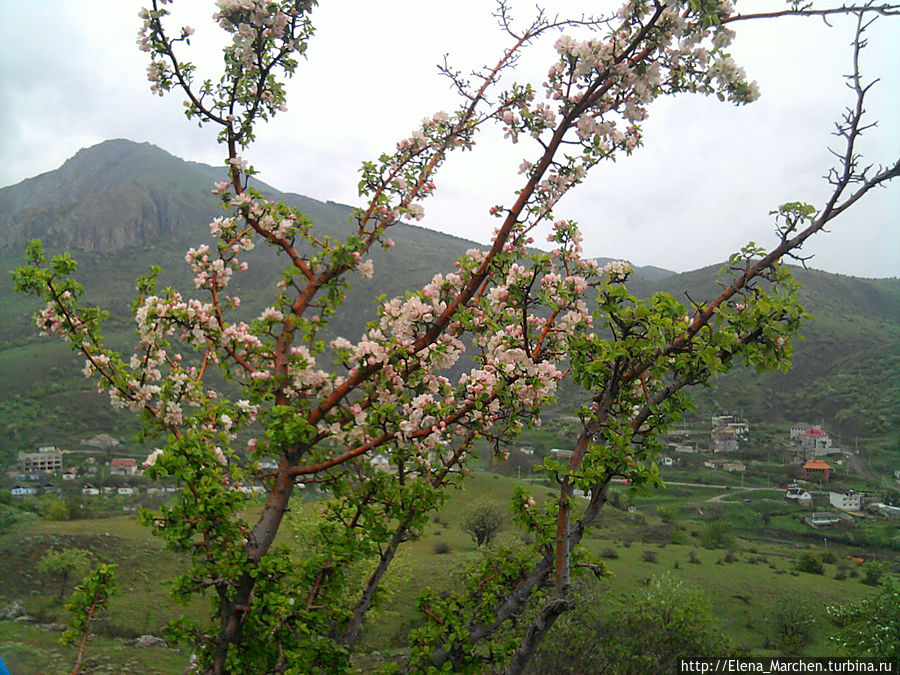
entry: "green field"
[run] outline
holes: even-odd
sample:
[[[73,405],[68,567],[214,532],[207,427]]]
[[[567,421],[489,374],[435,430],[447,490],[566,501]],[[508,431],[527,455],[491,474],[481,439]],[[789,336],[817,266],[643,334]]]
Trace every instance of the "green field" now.
[[[770,624],[778,608],[788,602],[802,608],[813,621],[813,636],[803,653],[812,656],[832,653],[826,637],[833,629],[825,615],[826,604],[857,601],[873,593],[847,556],[871,557],[865,549],[832,540],[827,545],[834,558],[821,575],[796,572],[797,558],[810,547],[822,554],[826,543],[804,537],[796,514],[772,515],[768,527],[760,527],[760,513],[767,508],[788,509],[774,491],[739,493],[721,489],[673,486],[642,496],[628,497],[623,486],[616,486],[618,509],[608,505],[585,544],[596,553],[602,553],[613,576],[601,582],[610,595],[631,593],[654,576],[669,573],[708,593],[715,622],[740,653],[771,656]],[[129,515],[59,522],[32,518],[21,521],[0,535],[0,554],[5,572],[0,578],[0,607],[19,600],[36,623],[0,621],[0,654],[16,675],[69,672],[73,654],[57,645],[59,633],[43,629],[37,624],[64,623],[68,617],[58,600],[59,583],[37,572],[37,564],[48,549],[68,547],[89,550],[95,562],[117,562],[120,594],[112,599],[109,618],[100,623],[86,650],[89,672],[181,673],[190,655],[176,649],[131,647],[125,644],[141,634],[161,635],[164,623],[182,611],[202,616],[204,606],[177,607],[169,599],[165,581],[178,571],[180,562]],[[449,588],[456,568],[479,554],[473,542],[459,527],[464,510],[473,500],[486,499],[505,504],[520,481],[488,472],[475,472],[463,490],[455,490],[441,512],[435,515],[420,538],[408,544],[397,559],[387,584],[389,599],[369,617],[358,663],[363,669],[403,650],[406,632],[416,621],[414,598],[427,587]],[[702,546],[702,532],[711,520],[724,518],[731,523],[734,537],[724,548],[709,549]],[[551,489],[534,482],[531,488],[537,499],[551,498]],[[882,559],[897,572],[898,556],[889,550]],[[508,529],[498,536],[501,541],[518,536]],[[723,501],[707,501],[720,494]]]

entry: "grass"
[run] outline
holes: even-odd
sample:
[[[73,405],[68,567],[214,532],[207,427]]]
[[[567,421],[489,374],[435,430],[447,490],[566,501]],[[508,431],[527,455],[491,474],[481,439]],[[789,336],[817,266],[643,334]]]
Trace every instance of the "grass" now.
[[[859,548],[829,540],[829,550],[837,555],[835,564],[826,564],[824,576],[795,572],[796,562],[804,548],[802,512],[773,498],[778,492],[747,493],[752,502],[744,503],[742,493],[734,503],[706,502],[724,490],[676,486],[628,500],[624,486],[616,486],[624,505],[637,506],[637,513],[607,506],[585,542],[590,551],[602,556],[613,576],[605,582],[610,595],[629,594],[653,576],[668,572],[707,592],[712,599],[712,611],[722,631],[735,643],[740,654],[771,655],[769,628],[776,609],[788,599],[806,607],[814,620],[813,642],[805,649],[805,656],[830,655],[825,605],[859,600],[874,592],[857,578],[834,579],[849,554],[859,554]],[[48,549],[69,546],[90,550],[96,561],[118,562],[120,595],[112,598],[110,615],[88,647],[89,662],[96,672],[181,673],[187,663],[187,654],[156,648],[142,650],[124,645],[126,641],[144,633],[159,635],[165,622],[183,610],[171,602],[163,581],[178,572],[181,562],[129,515],[101,519],[58,522],[32,518],[12,526],[0,536],[0,559],[14,561],[0,578],[0,605],[16,599],[43,622],[65,622],[68,616],[55,598],[56,586],[36,572],[36,564]],[[450,589],[455,571],[479,554],[472,539],[459,528],[465,508],[475,500],[486,499],[505,506],[520,481],[486,472],[474,472],[464,488],[452,491],[441,511],[433,517],[420,536],[402,549],[386,581],[386,601],[369,616],[360,648],[374,655],[396,654],[405,648],[405,634],[418,620],[415,599],[425,588]],[[15,673],[57,673],[71,666],[72,653],[55,645],[59,634],[45,632],[32,624],[0,622],[0,654]],[[698,536],[710,519],[725,519],[733,523],[737,537],[731,544],[732,555],[725,549],[703,549]],[[769,530],[786,533],[787,541],[748,540],[763,509],[782,510],[784,515],[770,515]],[[555,497],[553,491],[537,482],[528,487],[538,501]],[[199,618],[207,610],[199,601],[183,611]],[[517,536],[509,527],[498,536],[502,540]],[[447,552],[436,553],[436,544],[443,544]],[[603,554],[614,548],[617,558]],[[820,533],[815,542],[821,554]],[[259,507],[248,508],[248,518]]]
[[[0,656],[14,675],[69,675],[74,662],[75,650],[61,647],[58,642],[60,632],[47,631],[32,624],[0,622]],[[188,665],[189,655],[178,650],[156,647],[140,649],[128,646],[123,639],[94,636],[87,642],[82,668],[83,672],[117,674],[124,673],[171,674],[184,672]]]

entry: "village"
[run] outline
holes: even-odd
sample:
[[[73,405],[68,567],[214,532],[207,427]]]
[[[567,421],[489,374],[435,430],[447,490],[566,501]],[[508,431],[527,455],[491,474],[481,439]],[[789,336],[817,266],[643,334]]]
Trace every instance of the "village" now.
[[[708,434],[699,435],[698,431],[677,430],[667,435],[665,449],[657,460],[665,481],[685,485],[716,485],[732,490],[781,489],[784,502],[807,512],[803,520],[810,528],[817,529],[840,526],[859,518],[900,519],[900,504],[886,502],[882,497],[900,489],[900,468],[894,468],[891,478],[882,478],[881,483],[888,486],[888,493],[876,490],[876,481],[868,480],[868,489],[859,487],[859,478],[864,476],[855,453],[839,447],[824,428],[810,424],[794,424],[784,430],[778,447],[766,450],[766,460],[756,459],[750,450],[750,424],[734,415],[723,413],[712,416]],[[106,434],[98,434],[69,449],[52,446],[38,447],[34,452],[19,452],[17,464],[6,468],[0,480],[0,488],[8,489],[13,499],[46,495],[67,496],[80,495],[84,498],[115,497],[116,506],[128,511],[130,502],[143,497],[162,499],[177,491],[176,484],[151,481],[143,476],[144,454],[139,456],[123,442]],[[572,451],[552,447],[545,451],[529,446],[519,446],[517,454],[534,473],[543,455],[565,460]],[[249,495],[262,495],[266,492],[261,480],[234,485],[235,489]],[[375,469],[390,470],[388,459],[377,454],[369,460]],[[259,462],[260,474],[275,469],[275,461],[265,459]]]
[[[858,479],[857,472],[868,478],[866,470],[857,468],[855,453],[837,446],[827,431],[815,424],[792,424],[770,461],[756,464],[781,465],[780,476],[767,473],[767,481],[784,489],[783,500],[811,512],[803,519],[811,528],[820,528],[850,522],[855,517],[900,518],[900,506],[879,501],[877,493],[847,487],[848,478]],[[712,415],[708,449],[704,451],[695,446],[679,442],[676,438],[667,444],[667,453],[659,458],[660,467],[673,467],[686,463],[684,457],[701,453],[700,463],[705,469],[739,475],[743,487],[745,474],[752,473],[747,461],[741,458],[742,445],[748,441],[750,430],[748,423],[731,414]],[[900,484],[900,469],[894,469],[892,490]]]

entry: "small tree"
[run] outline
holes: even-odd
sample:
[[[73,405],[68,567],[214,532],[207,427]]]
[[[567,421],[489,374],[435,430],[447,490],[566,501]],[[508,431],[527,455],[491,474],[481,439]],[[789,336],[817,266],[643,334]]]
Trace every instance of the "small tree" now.
[[[38,565],[38,571],[42,574],[49,575],[59,580],[59,592],[58,601],[62,602],[66,589],[67,584],[70,579],[80,579],[90,568],[90,553],[82,549],[66,548],[58,550],[51,550],[43,556]]]
[[[495,537],[504,527],[506,518],[503,509],[499,506],[493,503],[485,501],[480,501],[467,508],[462,517],[461,529],[468,534],[479,548],[492,542]]]
[[[91,624],[108,609],[107,605],[110,597],[118,593],[115,576],[116,565],[108,564],[101,564],[89,574],[75,590],[66,608],[73,614],[67,629],[60,638],[60,643],[64,646],[72,646],[77,644],[77,655],[72,675],[78,675]]]
[[[790,656],[800,654],[806,645],[811,642],[813,626],[815,622],[810,609],[805,603],[793,600],[778,605],[770,616],[768,628],[769,632],[768,640],[771,646],[778,650],[781,654]]]
[[[716,520],[709,523],[700,534],[700,540],[702,545],[706,548],[712,549],[725,548],[733,542],[732,525],[726,521],[720,520]]]

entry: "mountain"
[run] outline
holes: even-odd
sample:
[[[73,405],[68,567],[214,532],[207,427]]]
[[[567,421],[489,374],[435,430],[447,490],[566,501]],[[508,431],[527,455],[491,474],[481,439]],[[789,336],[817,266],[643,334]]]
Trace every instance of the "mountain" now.
[[[49,254],[68,249],[79,262],[78,278],[84,283],[92,302],[111,309],[107,342],[125,349],[134,330],[127,309],[133,297],[133,280],[153,263],[163,267],[162,285],[192,288],[183,250],[209,240],[207,222],[223,212],[209,188],[224,175],[224,169],[181,160],[150,144],[114,139],[80,151],[58,169],[0,190],[0,264],[5,271],[20,265],[26,242],[34,238],[42,239]],[[804,284],[800,297],[817,320],[804,330],[806,340],[798,346],[792,374],[758,377],[742,372],[732,373],[711,390],[699,392],[700,410],[726,408],[773,420],[835,420],[852,433],[885,433],[900,430],[900,279],[871,280],[797,270]],[[0,283],[0,460],[15,450],[51,442],[74,444],[74,439],[104,431],[120,435],[135,428],[130,417],[112,410],[79,374],[81,364],[60,342],[37,337],[29,319],[38,303],[13,292],[10,275],[4,273]],[[396,248],[389,253],[374,251],[375,275],[372,281],[354,279],[356,289],[330,327],[336,334],[357,335],[374,312],[374,302],[379,294],[396,295],[427,281],[435,272],[452,270],[455,259],[475,243],[415,226],[401,225],[391,229]],[[714,289],[717,269],[710,268],[679,274],[653,267],[637,267],[632,287],[639,295],[665,289],[684,302],[686,292],[697,298]],[[343,237],[351,232],[352,207],[279,191],[258,181],[255,186],[268,197],[300,207],[313,221],[321,234]],[[281,267],[260,247],[246,256],[252,273],[239,276],[238,292],[248,313],[262,307],[280,277]]]
[[[743,411],[745,418],[772,421],[802,421],[825,424],[832,432],[842,432],[846,440],[858,435],[896,435],[900,428],[900,279],[865,279],[794,267],[792,272],[801,285],[799,292],[800,301],[813,318],[801,331],[801,339],[796,342],[790,373],[773,373],[757,376],[751,371],[736,369],[719,379],[712,388],[694,389],[693,396],[703,414],[712,414],[718,410]],[[650,283],[641,281],[632,285],[637,295],[647,295],[658,290],[667,291],[683,302],[689,296],[695,298],[707,297],[716,292],[719,267],[708,267]]]

